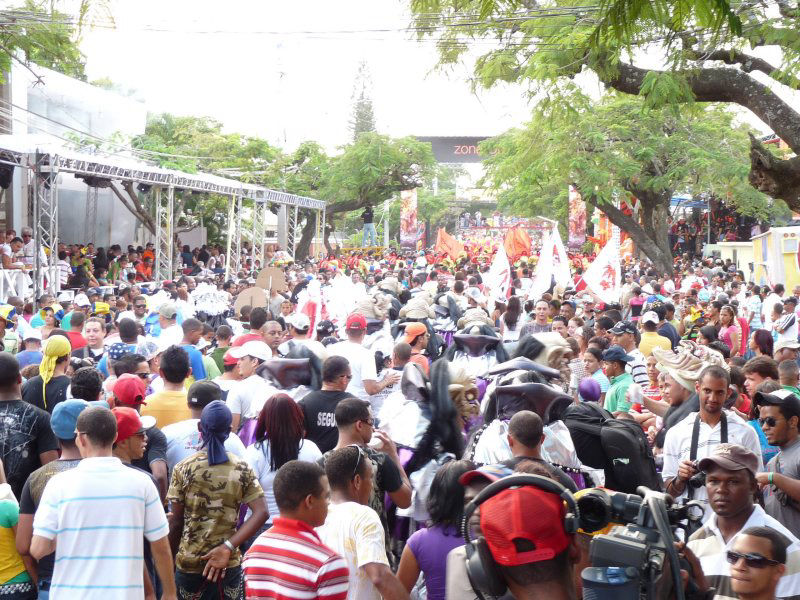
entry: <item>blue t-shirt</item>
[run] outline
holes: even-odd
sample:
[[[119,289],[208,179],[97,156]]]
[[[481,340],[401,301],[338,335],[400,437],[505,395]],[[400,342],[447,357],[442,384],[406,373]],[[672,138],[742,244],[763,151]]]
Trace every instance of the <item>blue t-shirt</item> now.
[[[196,381],[206,378],[206,374],[202,353],[193,346],[186,344],[179,346],[184,349],[188,354],[192,371],[192,375]]]

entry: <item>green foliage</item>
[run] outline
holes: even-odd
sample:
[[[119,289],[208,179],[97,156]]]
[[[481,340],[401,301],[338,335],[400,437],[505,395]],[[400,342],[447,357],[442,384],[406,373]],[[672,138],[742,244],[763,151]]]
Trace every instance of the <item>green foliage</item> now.
[[[21,6],[0,11],[2,23],[0,27],[0,75],[9,70],[13,61],[20,62],[32,70],[35,75],[39,75],[31,63],[54,70],[85,81],[84,58],[79,49],[76,41],[80,31],[80,23],[74,26],[67,15],[54,9],[52,2],[28,0]],[[88,9],[89,2],[85,1],[80,3]]]
[[[488,156],[486,183],[498,191],[501,207],[516,214],[542,214],[566,223],[568,184],[573,183],[587,200],[603,207],[634,195],[645,204],[665,206],[674,193],[693,195],[709,194],[722,199],[745,214],[766,218],[786,208],[781,201],[775,209],[766,196],[749,186],[747,177],[749,166],[747,155],[749,143],[746,129],[734,125],[732,112],[715,105],[697,105],[697,111],[681,114],[667,108],[646,110],[643,99],[622,95],[613,95],[596,104],[586,104],[570,112],[544,114],[538,111],[525,126],[484,142],[480,151]],[[645,234],[654,240],[657,232],[645,223]]]
[[[565,89],[576,90],[571,79],[587,68],[609,85],[616,84],[621,61],[633,63],[647,51],[659,50],[669,68],[663,76],[651,78],[643,93],[653,107],[685,101],[692,96],[686,81],[687,72],[703,79],[703,68],[720,66],[708,57],[710,51],[745,51],[766,45],[777,46],[781,50],[782,64],[767,74],[776,81],[798,90],[800,64],[800,6],[794,1],[784,0],[774,3],[731,3],[727,0],[601,0],[555,0],[545,5],[534,5],[516,0],[410,0],[415,27],[420,37],[430,36],[437,40],[440,64],[446,67],[477,56],[474,65],[476,85],[488,87],[502,81],[520,82],[540,99],[564,94]],[[754,67],[731,56],[715,58],[748,72]]]

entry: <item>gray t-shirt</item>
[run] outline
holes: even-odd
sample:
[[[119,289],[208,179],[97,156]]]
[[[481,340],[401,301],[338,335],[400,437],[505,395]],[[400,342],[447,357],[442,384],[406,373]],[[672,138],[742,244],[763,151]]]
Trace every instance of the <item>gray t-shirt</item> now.
[[[766,485],[764,489],[765,512],[779,521],[796,536],[800,535],[800,503],[793,500],[784,492],[775,486]],[[791,444],[785,447],[773,458],[769,461],[766,471],[780,473],[795,479],[800,478],[800,437]]]

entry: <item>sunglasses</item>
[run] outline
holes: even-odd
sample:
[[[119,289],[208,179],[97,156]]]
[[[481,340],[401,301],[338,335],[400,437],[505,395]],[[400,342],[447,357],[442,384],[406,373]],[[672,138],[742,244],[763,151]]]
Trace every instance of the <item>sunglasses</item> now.
[[[759,424],[763,427],[765,424],[769,427],[775,427],[778,421],[779,420],[774,417],[765,417],[767,418],[762,418],[758,419]]]
[[[778,561],[767,558],[759,554],[751,553],[741,553],[733,551],[728,551],[726,556],[728,563],[734,565],[738,563],[740,559],[744,558],[747,567],[760,569],[769,566],[774,566],[780,564]]]
[[[353,480],[358,473],[362,458],[367,459],[369,458],[365,451],[360,445],[352,444],[348,447],[355,447],[358,451],[358,455],[356,463],[352,474],[350,479]]]

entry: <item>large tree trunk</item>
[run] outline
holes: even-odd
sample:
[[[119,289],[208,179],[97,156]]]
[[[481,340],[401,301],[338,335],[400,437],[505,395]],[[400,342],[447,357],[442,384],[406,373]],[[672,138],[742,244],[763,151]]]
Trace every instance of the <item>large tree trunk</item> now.
[[[301,236],[297,243],[295,254],[295,261],[299,261],[304,260],[309,257],[310,247],[316,232],[316,216],[315,211],[305,213],[305,222],[302,228]]]
[[[668,192],[656,194],[642,190],[637,190],[635,195],[641,204],[641,225],[633,218],[614,206],[606,203],[598,203],[595,195],[590,195],[587,199],[590,205],[596,206],[606,214],[611,222],[627,233],[632,238],[634,243],[652,262],[656,270],[660,273],[671,275],[674,270],[673,259],[666,224],[672,193]]]
[[[749,174],[749,180],[752,186],[771,197],[783,199],[791,209],[796,210],[800,209],[800,155],[786,160],[778,158],[767,149],[751,134],[751,170]]]

